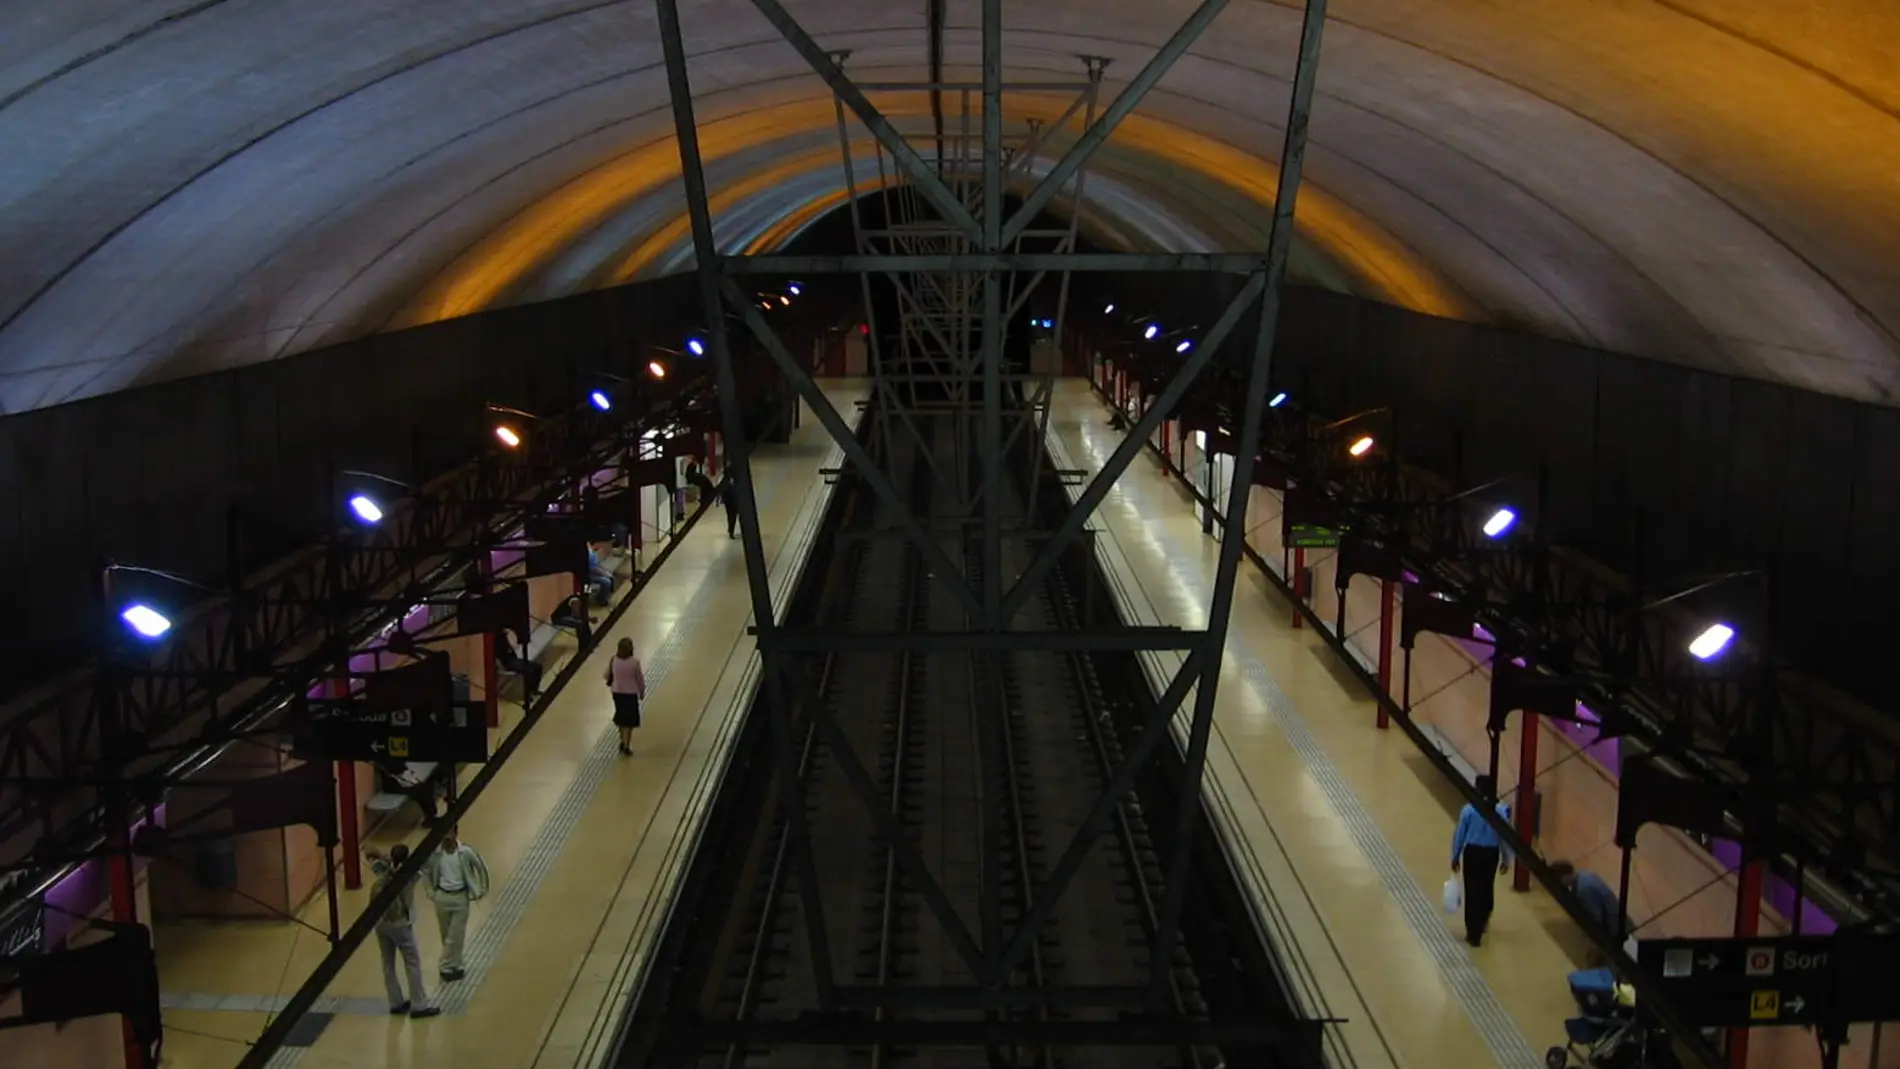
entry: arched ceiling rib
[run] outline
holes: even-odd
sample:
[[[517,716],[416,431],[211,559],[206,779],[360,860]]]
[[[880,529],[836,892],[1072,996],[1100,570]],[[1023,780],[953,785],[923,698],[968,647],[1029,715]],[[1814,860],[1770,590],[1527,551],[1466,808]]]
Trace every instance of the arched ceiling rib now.
[[[183,374],[263,360],[393,326],[687,265],[664,79],[650,0],[163,0],[4,0],[0,56],[0,304],[0,411],[18,411]],[[1481,0],[1333,0],[1301,216],[1301,272],[1315,281],[1440,314],[1495,320],[1611,348],[1892,404],[1900,382],[1900,70],[1900,15],[1877,0],[1486,3]],[[1103,152],[1083,216],[1103,240],[1156,247],[1260,245],[1298,23],[1294,5],[1236,0]],[[726,239],[744,247],[782,239],[843,188],[830,105],[820,84],[745,0],[682,0],[696,94]],[[1041,0],[1005,4],[1007,74],[1042,79],[1074,69],[1078,52],[1113,56],[1106,99],[1193,8],[1187,0]],[[878,0],[789,0],[789,8],[825,46],[853,48],[852,69],[919,78],[926,59],[923,5]],[[954,76],[973,75],[975,0],[952,0],[945,51]],[[1060,102],[1014,101],[1014,122]],[[914,113],[922,100],[888,99],[891,112]]]

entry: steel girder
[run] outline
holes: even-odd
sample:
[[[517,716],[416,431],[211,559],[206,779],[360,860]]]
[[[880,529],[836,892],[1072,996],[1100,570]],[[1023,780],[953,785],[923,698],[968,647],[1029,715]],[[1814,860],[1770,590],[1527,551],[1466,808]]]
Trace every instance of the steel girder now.
[[[32,878],[14,882],[0,908],[1,918],[107,846],[106,810],[151,804],[168,785],[194,773],[239,738],[278,726],[306,691],[418,604],[460,586],[462,576],[483,551],[506,543],[530,518],[547,515],[550,505],[572,497],[582,479],[625,458],[634,441],[620,415],[585,408],[536,422],[525,456],[481,458],[416,489],[372,528],[340,528],[326,541],[249,576],[234,576],[225,590],[180,615],[165,642],[137,650],[118,649],[99,665],[13,707],[0,729],[0,873],[28,871]],[[640,417],[643,427],[688,419],[700,399],[690,395]]]
[[[1086,116],[1081,135],[1011,216],[1003,198],[1016,171],[1026,175],[1050,131],[1031,127],[1010,156],[1005,119],[1000,0],[982,3],[982,81],[901,86],[959,97],[961,130],[933,129],[934,159],[913,149],[844,73],[849,54],[822,49],[774,0],[752,1],[833,91],[856,250],[844,256],[723,256],[715,244],[676,0],[656,0],[701,287],[722,394],[730,381],[731,344],[722,323],[735,313],[847,456],[845,472],[863,481],[965,612],[970,630],[859,635],[782,632],[772,612],[746,444],[728,407],[728,441],[771,731],[820,1006],[829,1015],[841,1004],[812,865],[790,715],[809,683],[793,664],[797,655],[866,649],[968,655],[979,680],[1003,649],[1188,650],[1182,669],[1151,709],[1142,739],[1095,806],[1090,823],[1098,826],[1121,802],[1190,690],[1196,693],[1186,760],[1188,797],[1198,797],[1241,543],[1239,534],[1223,541],[1217,601],[1203,630],[1132,629],[1115,633],[1012,632],[1009,625],[1138,450],[1122,450],[1105,466],[1031,568],[1016,577],[1002,574],[1000,546],[1022,536],[1000,512],[1000,470],[1017,435],[1046,432],[1050,376],[1041,376],[1033,399],[1007,401],[1002,351],[1008,320],[1028,292],[1005,293],[1018,276],[1055,271],[1065,282],[1069,271],[1177,270],[1246,273],[1250,279],[1214,333],[1204,340],[1168,400],[1177,400],[1257,300],[1261,319],[1246,370],[1245,427],[1261,423],[1326,8],[1324,0],[1306,4],[1271,239],[1265,252],[1238,254],[1101,255],[1076,252],[1073,219],[1080,214],[1083,171],[1091,156],[1222,10],[1226,0],[1206,0],[1098,120],[1093,109],[1105,62],[1089,58],[1076,108]],[[876,442],[902,432],[928,450],[910,419],[935,404],[961,419],[954,456],[930,456],[929,466],[954,485],[975,487],[963,502],[979,568],[974,578],[956,565],[883,469],[736,285],[744,276],[857,273],[872,328]],[[845,747],[839,762],[980,986],[942,993],[944,1006],[998,997],[1096,837],[1078,833],[1055,876],[1032,890],[1030,915],[1006,931],[994,912],[995,887],[984,886],[981,930],[970,931],[900,836],[885,799]],[[1144,1002],[1156,1007],[1175,956],[1196,805],[1186,804],[1167,859],[1168,887]],[[854,114],[876,140],[884,226],[866,227],[845,112]],[[738,1022],[772,1041],[877,1042],[867,1021],[847,1021],[830,1033],[813,1022]],[[1074,203],[1070,226],[1050,252],[1022,250],[1038,211],[1067,189]],[[892,284],[900,318],[895,353],[874,319],[873,282]],[[995,767],[996,724],[978,723],[980,768]],[[1231,492],[1243,504],[1252,482],[1242,464]],[[812,726],[835,736],[837,727],[819,710]],[[973,454],[981,467],[968,478],[953,478]],[[986,809],[983,840],[998,841]],[[750,1030],[732,1042],[761,1042]]]

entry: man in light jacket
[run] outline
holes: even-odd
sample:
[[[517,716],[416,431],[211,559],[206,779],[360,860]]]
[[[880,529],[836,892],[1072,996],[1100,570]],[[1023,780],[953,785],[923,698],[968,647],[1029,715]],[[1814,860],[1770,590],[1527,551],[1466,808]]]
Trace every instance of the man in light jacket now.
[[[434,906],[442,943],[440,974],[443,981],[453,982],[464,978],[463,948],[470,904],[483,898],[489,890],[490,878],[484,861],[474,849],[459,840],[459,827],[452,827],[442,845],[425,863],[420,878]]]

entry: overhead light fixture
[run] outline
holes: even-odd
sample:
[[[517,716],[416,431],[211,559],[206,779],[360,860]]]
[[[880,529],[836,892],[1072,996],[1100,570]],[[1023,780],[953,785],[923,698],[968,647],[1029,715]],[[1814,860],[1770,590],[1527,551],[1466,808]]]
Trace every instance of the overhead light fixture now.
[[[1491,538],[1498,538],[1508,531],[1515,523],[1517,516],[1514,511],[1509,508],[1499,508],[1487,519],[1482,528],[1484,534]]]
[[[1183,339],[1175,348],[1176,353],[1187,353],[1192,347],[1193,343],[1191,339]]]
[[[358,494],[349,499],[348,504],[354,514],[363,522],[367,524],[378,524],[384,517],[384,511],[375,501],[366,495]]]
[[[799,283],[791,283],[788,288],[791,295],[797,296],[802,294],[802,289]]]
[[[148,639],[160,638],[172,628],[172,622],[161,613],[141,603],[135,603],[122,611],[121,618],[137,634]]]
[[[1725,624],[1718,623],[1709,626],[1690,643],[1688,649],[1693,656],[1704,661],[1714,658],[1726,649],[1735,635],[1734,629]]]
[[[1111,314],[1116,310],[1116,306],[1112,301],[1111,303],[1106,304],[1103,310],[1103,315]]]
[[[666,376],[666,369],[664,365],[658,361],[650,361],[647,367],[649,374],[656,379],[664,379]]]
[[[1277,392],[1268,402],[1268,408],[1276,408],[1281,406],[1288,399],[1288,395],[1284,392]]]
[[[1152,340],[1158,336],[1160,332],[1160,328],[1158,324],[1149,324],[1144,332],[1143,337],[1147,340]]]
[[[609,411],[612,407],[611,399],[604,391],[596,389],[590,392],[589,400],[600,411]]]
[[[705,347],[703,342],[697,338],[692,338],[687,341],[686,346],[689,352],[696,356],[704,356],[705,352]]]
[[[494,432],[495,436],[504,446],[511,449],[519,447],[522,441],[520,434],[513,428],[505,424],[495,426]]]
[[[1374,447],[1375,441],[1371,436],[1361,436],[1348,447],[1349,454],[1355,457],[1362,457]]]
[[[790,296],[780,295],[779,300],[781,306],[789,306],[791,302]]]

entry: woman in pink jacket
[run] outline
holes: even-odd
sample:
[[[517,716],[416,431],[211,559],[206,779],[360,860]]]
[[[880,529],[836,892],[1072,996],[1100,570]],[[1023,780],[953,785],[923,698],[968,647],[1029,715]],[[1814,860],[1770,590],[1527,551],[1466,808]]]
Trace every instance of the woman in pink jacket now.
[[[621,638],[618,644],[615,655],[610,661],[605,674],[605,680],[612,693],[614,705],[613,721],[619,732],[619,750],[624,755],[631,755],[631,739],[633,730],[640,726],[641,706],[647,691],[643,668],[630,638]]]

